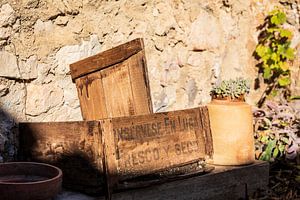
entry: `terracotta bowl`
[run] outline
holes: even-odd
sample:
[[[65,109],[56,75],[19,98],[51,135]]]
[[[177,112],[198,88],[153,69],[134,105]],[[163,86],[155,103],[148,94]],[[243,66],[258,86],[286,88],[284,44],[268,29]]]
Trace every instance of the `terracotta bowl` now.
[[[58,168],[47,164],[30,162],[12,162],[0,164],[0,199],[7,200],[48,200],[54,197],[59,193],[61,189],[62,179],[62,171]]]

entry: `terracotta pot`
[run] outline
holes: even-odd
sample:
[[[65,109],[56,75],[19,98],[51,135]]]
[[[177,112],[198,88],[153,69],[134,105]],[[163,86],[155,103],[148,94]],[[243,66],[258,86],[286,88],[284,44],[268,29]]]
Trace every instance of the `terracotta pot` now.
[[[209,115],[211,127],[213,142],[214,153],[212,163],[219,165],[244,165],[253,163],[255,159],[254,150],[253,120],[252,115],[252,110],[250,105],[242,101],[238,102],[234,102],[229,100],[214,100],[207,105],[209,111]]]
[[[7,163],[0,164],[0,199],[7,200],[47,200],[52,198],[56,196],[61,189],[62,177],[62,171],[58,168],[47,164],[28,162],[13,162]]]

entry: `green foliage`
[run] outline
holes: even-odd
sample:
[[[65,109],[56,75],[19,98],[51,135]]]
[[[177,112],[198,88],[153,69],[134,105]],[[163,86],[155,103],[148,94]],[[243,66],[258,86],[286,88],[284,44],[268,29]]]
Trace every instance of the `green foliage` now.
[[[289,64],[294,58],[294,49],[290,47],[292,36],[292,32],[282,27],[286,21],[286,17],[285,13],[280,10],[272,10],[269,14],[265,21],[265,23],[261,33],[259,37],[259,42],[256,48],[255,52],[257,57],[259,61],[258,65],[263,73],[263,78],[268,82],[275,82],[276,87],[282,87],[284,88],[289,86],[291,82],[290,77],[290,70]]]
[[[292,32],[284,28],[287,19],[285,13],[279,9],[275,9],[266,17],[265,22],[261,27],[261,32],[258,38],[258,44],[255,51],[255,55],[259,62],[258,66],[267,86],[265,90],[257,104],[259,108],[254,111],[255,151],[256,158],[262,160],[271,161],[270,180],[271,190],[279,197],[283,197],[282,194],[288,194],[288,198],[278,198],[281,199],[297,199],[300,186],[300,110],[295,107],[287,101],[295,100],[299,100],[300,96],[291,96],[289,88],[291,81],[290,66],[295,56],[294,49],[290,47],[291,41],[293,36]],[[269,101],[271,99],[275,100],[277,101]]]
[[[225,98],[235,99],[239,99],[243,100],[245,94],[248,94],[250,90],[250,87],[248,81],[242,78],[238,78],[234,80],[232,80],[232,79],[224,81],[223,81],[219,84],[213,87],[210,93],[214,98],[224,99]]]

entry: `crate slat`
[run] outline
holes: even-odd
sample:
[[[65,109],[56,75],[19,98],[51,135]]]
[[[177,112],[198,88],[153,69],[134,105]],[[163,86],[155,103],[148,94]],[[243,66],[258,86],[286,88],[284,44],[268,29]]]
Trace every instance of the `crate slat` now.
[[[140,37],[136,39],[131,41],[100,53],[82,60],[76,62],[70,65],[71,75],[73,80],[86,75],[95,71],[97,71],[116,64],[121,62],[140,51],[144,48],[143,41]]]
[[[152,107],[152,103],[150,95],[150,89],[148,79],[146,75],[148,74],[147,69],[145,57],[145,51],[143,50],[136,54],[136,56],[132,57],[132,61],[127,63],[128,69],[129,69],[130,79],[135,108],[135,112],[141,114],[145,114],[152,113],[153,108]],[[142,65],[145,67],[140,67],[140,65]],[[142,74],[143,76],[140,75]],[[144,110],[147,109],[149,110]]]
[[[76,80],[78,96],[79,96],[81,112],[84,119],[99,119],[103,117],[108,115],[104,93],[103,85],[100,72],[90,74],[83,78],[79,79]]]
[[[128,116],[135,115],[136,112],[135,109],[131,84],[128,68],[129,67],[125,64],[117,66],[105,69],[101,72],[104,91],[106,105],[108,112],[108,117]]]

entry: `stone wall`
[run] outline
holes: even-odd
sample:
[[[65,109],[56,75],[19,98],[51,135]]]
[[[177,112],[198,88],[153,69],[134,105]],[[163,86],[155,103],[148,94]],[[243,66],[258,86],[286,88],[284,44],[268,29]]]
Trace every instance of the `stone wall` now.
[[[253,87],[257,72],[255,61],[252,56],[257,40],[257,26],[262,23],[267,13],[276,5],[284,7],[288,14],[288,26],[294,33],[293,47],[297,49],[298,58],[294,63],[293,70],[293,90],[300,93],[300,78],[299,63],[300,51],[299,16],[300,4],[299,0],[282,0],[278,1],[260,0],[209,0],[205,1],[193,0],[130,0],[108,1],[84,0],[77,1],[65,0],[0,0],[0,7],[0,161],[14,158],[16,151],[16,122],[21,121],[55,121],[82,120],[75,86],[70,79],[69,64],[117,45],[138,37],[143,37],[145,41],[147,62],[150,82],[152,99],[155,112],[188,108],[204,104],[210,101],[209,92],[213,84],[220,80],[240,76],[251,79]],[[251,94],[247,101],[253,104],[258,100],[263,88],[256,90],[252,89]]]

